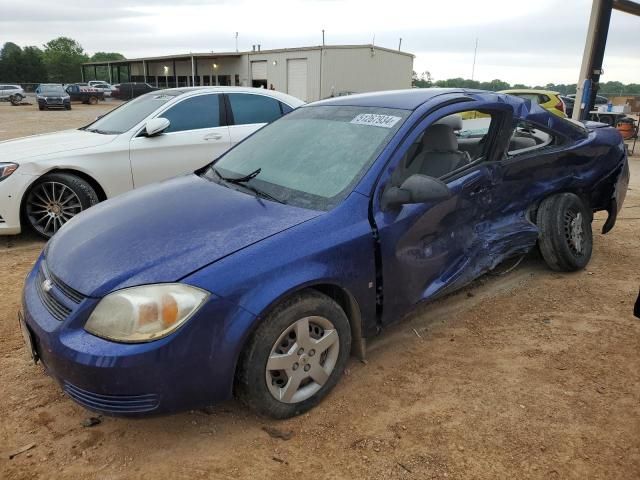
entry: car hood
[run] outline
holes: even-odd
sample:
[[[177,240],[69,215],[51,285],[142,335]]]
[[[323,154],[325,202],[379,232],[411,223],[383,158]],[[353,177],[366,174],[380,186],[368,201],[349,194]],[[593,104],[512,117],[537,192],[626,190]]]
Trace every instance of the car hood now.
[[[299,208],[268,201],[222,186],[196,175],[188,175],[132,191],[91,208],[66,224],[50,241],[45,251],[45,257],[48,269],[64,283],[87,296],[100,297],[116,289],[148,283],[174,282],[207,265],[259,241],[322,214],[321,212]]]
[[[68,153],[75,150],[83,149],[100,146],[109,143],[115,139],[116,135],[106,135],[80,130],[68,130],[58,132],[32,136],[9,140],[0,142],[0,157],[1,161],[11,161],[19,163],[47,155],[51,155],[61,153]]]

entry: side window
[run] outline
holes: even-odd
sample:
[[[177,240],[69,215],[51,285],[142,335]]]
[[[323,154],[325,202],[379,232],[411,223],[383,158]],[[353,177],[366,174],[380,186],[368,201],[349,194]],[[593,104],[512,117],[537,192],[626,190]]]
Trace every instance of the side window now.
[[[283,116],[284,115],[293,111],[293,108],[288,105],[281,102],[280,101],[280,105]]]
[[[200,95],[188,98],[175,105],[160,115],[170,121],[170,125],[166,133],[216,127],[220,126],[219,101],[219,95],[215,94],[211,95]]]
[[[544,148],[551,145],[557,145],[561,143],[561,139],[554,136],[540,129],[532,123],[520,120],[514,121],[514,127],[512,135],[510,139],[508,150],[508,155],[513,156]]]
[[[400,186],[408,177],[414,174],[421,174],[436,178],[444,177],[455,171],[460,170],[483,159],[487,152],[487,137],[495,117],[488,113],[475,111],[466,111],[444,117],[427,127],[424,131],[409,148],[392,176],[391,185]]]
[[[249,94],[235,93],[237,94],[228,94],[234,119],[236,125],[246,124],[267,123],[274,121],[282,115],[280,108],[280,102],[272,98],[266,96]]]

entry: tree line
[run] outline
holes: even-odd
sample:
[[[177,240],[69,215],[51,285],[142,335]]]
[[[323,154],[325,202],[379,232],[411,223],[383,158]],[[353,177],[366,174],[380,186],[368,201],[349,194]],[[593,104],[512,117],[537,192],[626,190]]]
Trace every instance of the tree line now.
[[[35,46],[29,46],[21,47],[11,42],[5,43],[0,51],[0,82],[7,83],[71,83],[81,81],[81,64],[90,61],[108,61],[126,59],[123,55],[113,52],[97,52],[91,56],[86,53],[80,43],[73,39],[66,37],[59,37],[44,44],[42,48]],[[108,77],[108,73],[104,67],[100,76]]]
[[[426,71],[419,74],[413,71],[412,86],[420,88],[438,87],[443,88],[467,88],[494,91],[513,89],[540,89],[556,91],[563,95],[576,94],[576,84],[559,84],[549,83],[545,85],[537,85],[513,84],[497,79],[487,82],[483,82],[475,80],[459,78],[455,78],[443,80],[433,80],[430,72]],[[608,96],[614,96],[635,95],[640,94],[640,84],[636,83],[626,84],[616,81],[611,81],[607,82],[601,82],[599,86],[598,94]]]

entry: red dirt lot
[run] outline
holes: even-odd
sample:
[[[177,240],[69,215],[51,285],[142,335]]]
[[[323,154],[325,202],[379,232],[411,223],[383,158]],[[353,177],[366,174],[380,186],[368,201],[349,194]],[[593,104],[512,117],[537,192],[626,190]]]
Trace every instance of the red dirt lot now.
[[[595,234],[593,259],[585,271],[565,275],[548,270],[538,255],[532,254],[510,274],[484,277],[459,293],[425,306],[369,344],[367,363],[352,359],[341,383],[318,408],[300,417],[280,422],[257,417],[236,402],[169,416],[135,420],[103,417],[98,425],[86,427],[81,423],[93,415],[62,394],[60,387],[37,366],[29,364],[16,318],[23,281],[44,243],[29,234],[0,240],[0,368],[0,479],[240,479],[244,478],[383,479],[514,479],[640,479],[640,322],[631,313],[640,283],[640,156],[631,159],[632,182],[616,228],[608,235]],[[71,112],[40,112],[0,105],[0,140],[40,130],[79,126],[112,106],[78,106]],[[600,213],[594,221],[594,231],[600,230],[605,218]],[[9,455],[33,444],[32,448],[9,459]]]

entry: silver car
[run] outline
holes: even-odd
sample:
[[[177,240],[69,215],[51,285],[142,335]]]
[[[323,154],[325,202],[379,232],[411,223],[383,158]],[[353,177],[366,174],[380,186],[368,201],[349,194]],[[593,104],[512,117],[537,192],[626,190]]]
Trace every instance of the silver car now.
[[[16,105],[22,102],[25,97],[25,93],[23,89],[20,85],[12,84],[0,84],[0,101],[9,101],[13,104]]]

